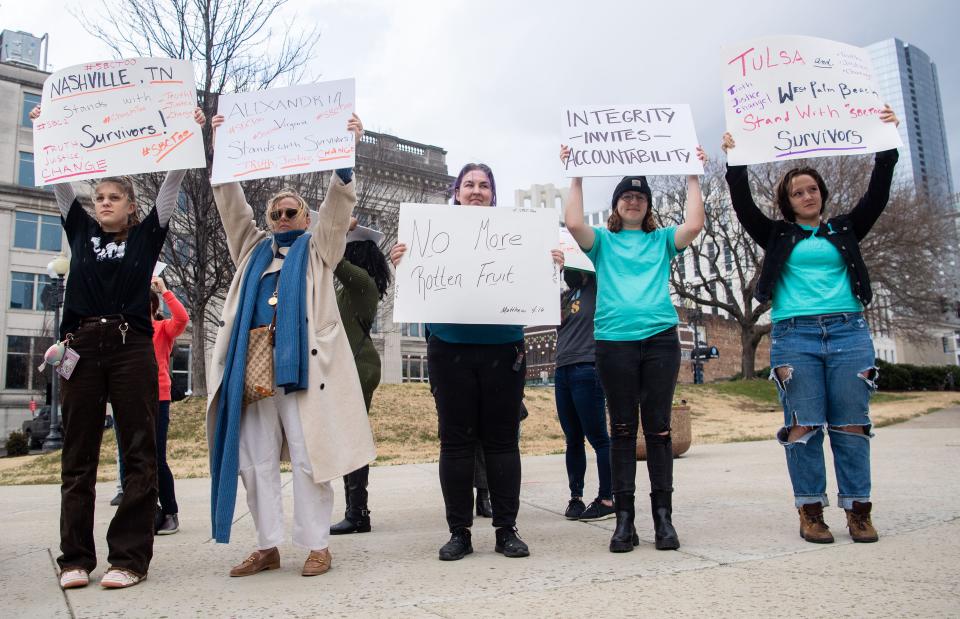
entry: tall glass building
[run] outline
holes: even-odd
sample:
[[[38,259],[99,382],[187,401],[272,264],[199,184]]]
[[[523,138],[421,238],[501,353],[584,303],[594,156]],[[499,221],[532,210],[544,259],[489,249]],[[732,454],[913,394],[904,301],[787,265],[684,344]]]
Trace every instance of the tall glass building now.
[[[927,195],[931,204],[946,208],[952,208],[951,200],[954,192],[937,69],[927,54],[918,48],[894,37],[867,46],[875,71],[875,78],[885,101],[892,107],[901,120],[899,130],[904,146],[897,167],[898,180],[912,182],[918,191]]]

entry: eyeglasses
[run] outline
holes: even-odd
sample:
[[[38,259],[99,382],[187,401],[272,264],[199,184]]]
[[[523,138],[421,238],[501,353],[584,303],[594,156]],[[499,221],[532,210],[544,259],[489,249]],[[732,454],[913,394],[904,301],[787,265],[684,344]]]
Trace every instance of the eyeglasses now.
[[[287,219],[291,220],[297,217],[300,213],[300,209],[290,208],[284,209],[275,209],[270,212],[270,217],[272,221],[278,221],[285,215]]]
[[[619,199],[627,203],[638,203],[642,202],[646,200],[646,196],[643,194],[622,194]]]

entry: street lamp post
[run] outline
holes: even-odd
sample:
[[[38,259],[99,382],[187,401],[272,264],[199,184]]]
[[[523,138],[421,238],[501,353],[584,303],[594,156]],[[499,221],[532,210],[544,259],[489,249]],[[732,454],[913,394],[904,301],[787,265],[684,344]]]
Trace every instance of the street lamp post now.
[[[49,432],[42,446],[42,451],[48,452],[63,448],[63,437],[60,430],[58,385],[59,379],[56,368],[51,367],[51,386],[50,425]],[[64,278],[69,269],[69,260],[62,255],[47,264],[47,270],[54,282],[54,293],[53,297],[55,339],[59,335],[60,321],[60,308],[63,300]]]

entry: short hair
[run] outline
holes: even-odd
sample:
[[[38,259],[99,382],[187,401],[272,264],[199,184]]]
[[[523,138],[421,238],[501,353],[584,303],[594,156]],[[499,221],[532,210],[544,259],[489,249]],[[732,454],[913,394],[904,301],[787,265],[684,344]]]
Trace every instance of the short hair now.
[[[271,196],[266,203],[266,212],[265,214],[268,227],[270,224],[270,213],[275,205],[280,201],[287,198],[294,199],[298,204],[298,208],[304,216],[309,214],[309,208],[307,203],[299,193],[289,188],[285,188]]]
[[[829,194],[828,190],[824,181],[820,174],[814,169],[810,167],[798,167],[790,170],[785,174],[776,187],[776,199],[777,205],[784,219],[790,222],[795,222],[796,218],[789,199],[790,191],[790,187],[792,180],[798,176],[806,175],[812,177],[818,185],[822,200],[820,214],[824,212]]]
[[[485,173],[490,183],[492,192],[492,199],[491,206],[496,206],[497,202],[496,193],[496,185],[493,173],[491,169],[488,165],[481,163],[469,163],[463,166],[452,187],[453,197],[453,204],[457,205],[461,204],[456,196],[459,190],[463,179],[466,174],[472,171],[479,170]]]

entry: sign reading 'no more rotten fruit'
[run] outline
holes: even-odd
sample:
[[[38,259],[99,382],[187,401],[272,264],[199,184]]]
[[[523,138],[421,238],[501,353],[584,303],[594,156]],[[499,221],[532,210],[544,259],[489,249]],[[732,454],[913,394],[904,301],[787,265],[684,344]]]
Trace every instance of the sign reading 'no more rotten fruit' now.
[[[403,204],[400,209],[398,239],[407,245],[407,251],[396,270],[394,309],[394,322],[439,322],[468,324],[559,325],[559,276],[549,253],[558,245],[556,214],[553,210],[516,211],[510,208]]]
[[[37,186],[116,175],[204,167],[205,161],[201,131],[193,119],[196,97],[193,69],[189,61],[160,58],[133,58],[77,65],[54,73],[44,83],[41,115],[34,123],[34,151],[35,181]]]
[[[606,105],[582,106],[563,110],[561,114],[561,132],[563,143],[571,148],[570,156],[563,168],[564,177],[703,174],[703,166],[696,156],[697,139],[690,106],[685,104],[640,104],[634,105]]]
[[[212,178],[215,184],[235,181],[354,167],[355,157],[355,139],[346,128],[355,106],[355,81],[350,79],[221,96],[217,112],[225,117],[225,123],[218,128]]]
[[[903,146],[894,125],[880,122],[878,117],[885,105],[877,89],[868,53],[863,49],[830,40],[798,36],[776,36],[752,40],[723,48],[723,80],[726,124],[735,141],[735,146],[727,155],[729,164],[741,165],[798,158],[869,153]]]

